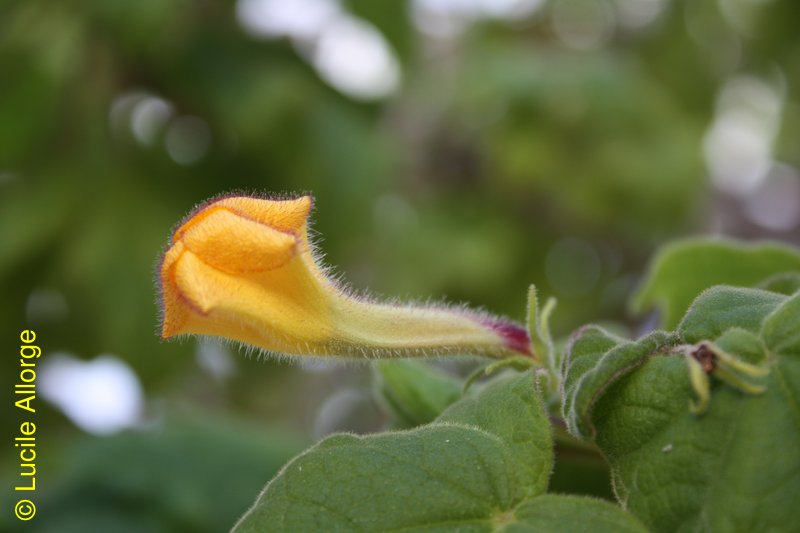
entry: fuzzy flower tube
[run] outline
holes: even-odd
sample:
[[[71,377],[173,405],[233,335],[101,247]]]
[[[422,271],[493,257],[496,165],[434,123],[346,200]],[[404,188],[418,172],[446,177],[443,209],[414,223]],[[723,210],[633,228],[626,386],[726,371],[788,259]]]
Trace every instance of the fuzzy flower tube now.
[[[354,295],[337,284],[320,264],[308,237],[308,221],[313,202],[309,195],[286,200],[242,196],[228,196],[209,201],[191,213],[176,230],[162,260],[159,273],[162,309],[161,335],[164,339],[186,334],[196,334],[223,337],[279,354],[350,357],[401,357],[450,354],[469,354],[501,358],[532,355],[530,339],[526,328],[494,316],[457,307],[383,304]]]

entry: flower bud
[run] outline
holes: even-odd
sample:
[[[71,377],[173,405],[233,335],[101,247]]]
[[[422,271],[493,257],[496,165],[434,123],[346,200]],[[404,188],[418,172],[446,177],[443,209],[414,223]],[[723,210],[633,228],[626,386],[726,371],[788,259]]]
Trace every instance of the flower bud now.
[[[318,261],[308,238],[308,220],[313,201],[310,196],[287,199],[271,199],[242,196],[229,196],[210,201],[193,212],[175,232],[160,265],[162,316],[161,336],[166,339],[183,333],[224,337],[272,352],[294,355],[361,357],[401,357],[447,354],[469,354],[501,357],[531,353],[528,332],[520,326],[486,314],[454,307],[381,304],[352,294],[328,277]]]

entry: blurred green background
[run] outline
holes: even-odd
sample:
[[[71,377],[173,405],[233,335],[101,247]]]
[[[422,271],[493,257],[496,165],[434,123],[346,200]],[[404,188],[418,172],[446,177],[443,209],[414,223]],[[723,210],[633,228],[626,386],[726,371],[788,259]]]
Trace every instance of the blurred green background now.
[[[303,447],[334,430],[370,431],[382,428],[387,418],[373,399],[368,366],[288,365],[242,354],[229,346],[193,340],[160,342],[153,269],[172,228],[194,205],[211,196],[232,190],[315,194],[314,227],[327,260],[354,288],[385,296],[465,302],[522,320],[528,283],[560,299],[553,326],[559,336],[588,321],[617,320],[634,334],[647,326],[648,318],[628,316],[625,304],[654,249],[675,237],[704,233],[800,242],[800,4],[789,0],[389,0],[263,0],[5,1],[0,6],[0,325],[3,444],[0,448],[0,529],[55,531],[216,531],[228,529],[282,464]],[[12,443],[22,419],[38,423],[36,517],[24,525],[13,517],[19,456]],[[45,353],[38,363],[36,415],[14,408],[20,330],[33,328]],[[607,493],[602,472],[587,481],[589,493]],[[555,484],[566,491],[579,470],[560,472]]]

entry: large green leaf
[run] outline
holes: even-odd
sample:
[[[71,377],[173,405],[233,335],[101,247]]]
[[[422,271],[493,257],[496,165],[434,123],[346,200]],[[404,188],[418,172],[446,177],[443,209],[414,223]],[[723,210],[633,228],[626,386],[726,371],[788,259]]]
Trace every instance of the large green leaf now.
[[[689,239],[664,247],[652,262],[644,283],[632,300],[632,307],[637,313],[655,305],[661,310],[664,327],[670,329],[675,327],[689,305],[700,292],[713,285],[728,284],[743,287],[752,287],[772,276],[785,273],[800,272],[800,253],[796,249],[773,243],[760,243],[749,245],[721,239]]]
[[[674,337],[662,332],[655,332],[636,342],[629,342],[615,337],[596,325],[582,329],[572,343],[567,357],[564,362],[563,397],[563,412],[569,431],[576,436],[587,439],[593,438],[597,431],[592,419],[592,412],[599,397],[609,385],[646,363],[650,357],[675,343]]]
[[[450,407],[439,417],[438,422],[461,424],[482,428],[499,437],[511,452],[517,463],[513,476],[517,478],[515,484],[525,496],[540,494],[546,490],[548,478],[553,466],[552,439],[549,422],[540,399],[533,386],[533,379],[530,373],[526,373],[519,377],[501,380],[492,384],[477,395],[464,398]]]
[[[588,498],[543,495],[552,466],[552,445],[548,419],[534,387],[531,372],[495,381],[477,394],[455,403],[431,424],[411,430],[367,436],[343,435],[331,436],[290,462],[263,492],[256,503],[235,528],[238,532],[263,531],[462,531],[469,532],[512,531],[564,531],[579,528],[606,531],[644,531],[640,523],[610,503]]]
[[[276,479],[270,483],[256,505],[239,525],[239,531],[370,531],[452,525],[479,531],[492,521],[497,509],[509,509],[520,496],[510,482],[514,477],[515,462],[508,449],[498,437],[476,427],[437,425],[400,433],[386,433],[369,437],[338,435],[328,438],[290,463]]]
[[[698,530],[721,531],[787,531],[800,522],[800,438],[800,292],[790,298],[760,290],[715,287],[700,295],[682,321],[677,336],[664,345],[650,344],[650,353],[639,353],[641,365],[621,375],[600,370],[616,354],[644,347],[648,339],[634,343],[621,342],[596,329],[583,330],[573,342],[565,363],[566,398],[591,398],[593,402],[573,401],[574,407],[566,414],[576,435],[593,438],[610,462],[616,495],[625,507],[655,531]],[[688,407],[695,394],[690,381],[683,344],[711,341],[728,353],[749,360],[766,346],[770,373],[764,380],[766,392],[750,396],[711,376],[711,401],[704,415],[693,415]],[[589,379],[601,373],[606,380]],[[595,361],[596,366],[586,369],[589,360]]]
[[[424,362],[412,360],[382,360],[375,363],[376,383],[376,395],[393,417],[393,424],[398,427],[412,427],[431,422],[446,408],[461,396],[463,387],[460,381]]]

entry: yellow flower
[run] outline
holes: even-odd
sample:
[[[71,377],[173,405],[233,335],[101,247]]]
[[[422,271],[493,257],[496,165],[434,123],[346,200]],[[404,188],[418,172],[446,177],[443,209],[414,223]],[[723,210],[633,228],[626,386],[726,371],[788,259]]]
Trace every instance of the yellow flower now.
[[[526,330],[520,326],[482,313],[452,307],[381,304],[350,294],[330,279],[318,262],[308,238],[308,218],[313,202],[310,196],[287,199],[268,199],[240,196],[229,196],[210,201],[193,212],[175,232],[161,262],[162,338],[185,334],[201,334],[228,338],[272,352],[297,355],[361,357],[397,357],[457,353],[504,357],[530,353],[530,342]]]

